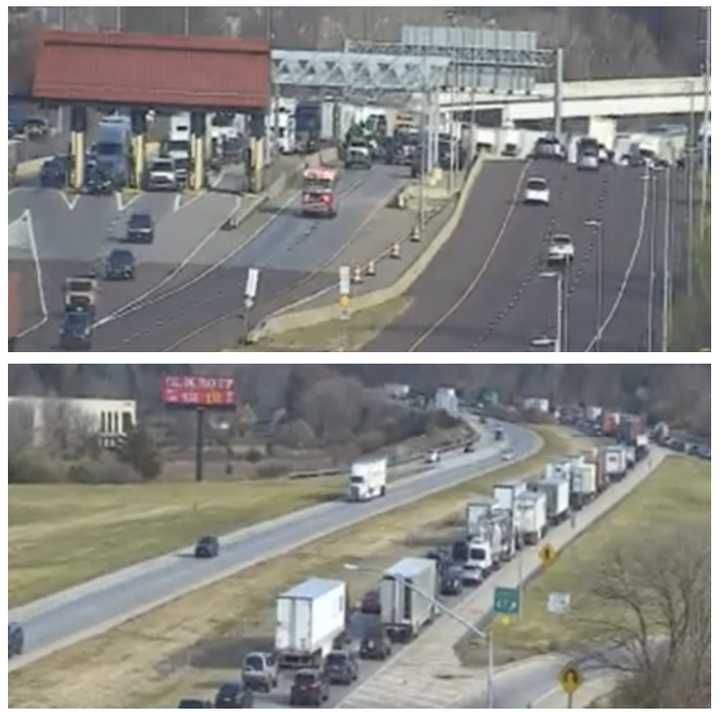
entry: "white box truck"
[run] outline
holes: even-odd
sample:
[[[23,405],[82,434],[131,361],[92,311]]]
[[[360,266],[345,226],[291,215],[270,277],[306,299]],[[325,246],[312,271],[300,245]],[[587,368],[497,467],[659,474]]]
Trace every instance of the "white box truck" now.
[[[347,602],[346,584],[341,581],[317,578],[311,578],[278,596],[276,602],[276,616],[275,647],[279,666],[286,667],[320,666],[324,657],[332,650],[335,639],[345,631]]]
[[[378,497],[384,496],[386,492],[387,472],[387,458],[355,461],[351,467],[348,488],[348,498],[352,501],[366,501]]]
[[[435,613],[434,606],[427,596],[436,597],[437,578],[436,561],[432,559],[410,557],[403,559],[386,570],[380,582],[381,622],[392,639],[405,641],[415,637],[423,626],[433,620]]]
[[[613,482],[619,481],[625,476],[627,469],[627,453],[625,447],[621,446],[607,447],[603,450],[602,457],[604,464],[605,473],[608,479]]]
[[[538,491],[544,492],[546,496],[546,514],[548,522],[553,525],[556,525],[567,518],[569,509],[570,497],[570,483],[565,479],[561,478],[543,479],[538,484]]]
[[[519,514],[519,528],[521,536],[524,542],[528,544],[537,544],[545,534],[547,529],[547,498],[545,492],[529,492],[521,494],[518,498],[517,506]]]
[[[571,488],[571,501],[574,508],[579,509],[586,505],[595,497],[597,490],[597,470],[594,463],[579,462],[573,465]]]
[[[519,534],[519,528],[518,515],[516,507],[517,496],[527,491],[527,484],[523,481],[506,481],[494,485],[493,495],[498,508],[509,512],[511,517],[512,527],[512,538],[514,542],[513,552],[510,556],[514,555],[514,551],[522,547],[522,540]]]
[[[570,480],[572,475],[572,462],[565,459],[564,461],[552,462],[547,463],[545,467],[545,472],[544,474],[546,479],[561,478],[566,480]]]

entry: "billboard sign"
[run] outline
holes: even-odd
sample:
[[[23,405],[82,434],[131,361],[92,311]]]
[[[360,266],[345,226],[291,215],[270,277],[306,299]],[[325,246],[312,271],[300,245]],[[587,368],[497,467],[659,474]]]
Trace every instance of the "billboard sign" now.
[[[185,376],[163,376],[161,384],[161,395],[163,403],[167,406],[205,407],[212,408],[232,408],[236,407],[235,379],[231,377],[217,377],[189,375]]]

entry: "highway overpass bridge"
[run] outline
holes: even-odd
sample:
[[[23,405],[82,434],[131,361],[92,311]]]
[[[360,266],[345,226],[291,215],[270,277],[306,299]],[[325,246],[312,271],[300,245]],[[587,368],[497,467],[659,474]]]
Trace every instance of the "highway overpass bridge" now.
[[[562,118],[586,118],[592,116],[621,116],[683,114],[702,111],[704,100],[704,77],[674,77],[576,81],[562,82]],[[554,101],[555,85],[551,83],[538,83],[531,94],[483,93],[470,90],[456,90],[452,92],[442,92],[438,98],[441,111],[476,111],[501,110],[504,120],[518,121],[552,119],[554,115]]]

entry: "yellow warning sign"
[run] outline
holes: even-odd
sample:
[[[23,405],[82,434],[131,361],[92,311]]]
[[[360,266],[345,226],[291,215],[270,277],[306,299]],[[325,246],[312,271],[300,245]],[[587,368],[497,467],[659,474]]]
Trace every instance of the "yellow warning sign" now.
[[[350,297],[346,295],[341,295],[339,303],[340,303],[340,307],[344,309],[348,308],[350,303]]]
[[[564,667],[559,676],[559,681],[566,694],[572,694],[579,688],[582,683],[582,677],[579,670],[575,664],[571,663]]]
[[[549,565],[554,560],[556,556],[556,552],[554,548],[551,544],[547,543],[541,547],[539,551],[539,555],[540,559],[545,566]]]

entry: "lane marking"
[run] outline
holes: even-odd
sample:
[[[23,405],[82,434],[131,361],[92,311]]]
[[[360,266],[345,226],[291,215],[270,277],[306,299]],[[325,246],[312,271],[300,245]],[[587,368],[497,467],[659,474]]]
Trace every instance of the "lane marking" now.
[[[58,189],[57,192],[60,195],[70,211],[73,211],[76,207],[78,202],[81,195],[80,193],[76,193],[73,198],[72,203],[68,198],[64,190]]]
[[[173,211],[173,213],[175,213],[179,210],[182,198],[182,195],[178,192],[175,196]]]
[[[412,344],[408,350],[410,352],[415,352],[422,343],[457,311],[468,298],[484,275],[506,231],[508,225],[517,205],[518,196],[525,177],[529,171],[531,162],[527,162],[524,167],[518,178],[510,207],[507,212],[498,234],[489,254],[478,272],[462,295],[450,309],[442,316],[424,333]]]
[[[605,320],[601,325],[584,351],[587,352],[592,351],[597,341],[603,337],[605,331],[614,317],[624,296],[630,278],[644,237],[649,188],[650,180],[643,180],[644,187],[643,192],[643,202],[641,208],[641,212],[638,233],[638,237],[621,285],[614,303]]]
[[[132,205],[140,198],[145,194],[141,191],[134,196],[124,205],[122,197],[122,192],[117,191],[115,192],[117,208],[118,212],[123,212]]]
[[[19,339],[35,331],[47,323],[48,319],[48,313],[43,284],[44,281],[41,264],[36,244],[31,213],[29,209],[28,208],[18,220],[25,221],[27,225],[33,258],[35,264],[37,287],[41,305],[42,317],[39,321],[15,336]]]

